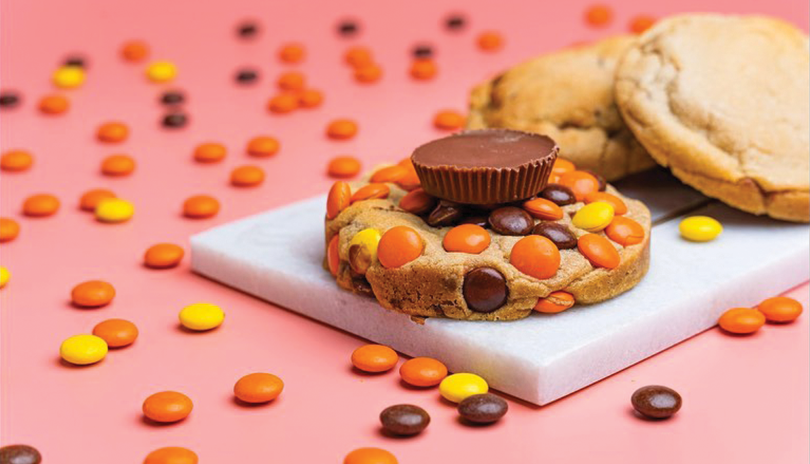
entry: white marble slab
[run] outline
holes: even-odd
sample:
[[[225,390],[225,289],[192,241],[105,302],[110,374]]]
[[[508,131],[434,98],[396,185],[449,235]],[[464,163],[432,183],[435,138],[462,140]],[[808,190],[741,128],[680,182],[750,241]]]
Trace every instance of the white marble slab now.
[[[805,225],[794,225],[751,216],[712,202],[690,214],[709,214],[724,223],[725,231],[717,241],[702,244],[686,242],[679,237],[677,220],[665,221],[686,207],[704,204],[706,199],[663,177],[655,173],[622,188],[646,199],[658,224],[653,229],[651,268],[645,279],[633,290],[613,300],[591,306],[578,307],[557,315],[535,315],[517,322],[485,323],[430,319],[422,326],[412,322],[408,317],[382,309],[375,301],[338,289],[329,273],[322,268],[324,200],[323,196],[230,223],[192,237],[192,267],[196,272],[271,302],[413,356],[431,356],[443,360],[453,372],[475,372],[485,377],[493,388],[542,406],[644,359],[714,325],[720,313],[729,307],[751,305],[806,281],[810,272],[810,228]]]

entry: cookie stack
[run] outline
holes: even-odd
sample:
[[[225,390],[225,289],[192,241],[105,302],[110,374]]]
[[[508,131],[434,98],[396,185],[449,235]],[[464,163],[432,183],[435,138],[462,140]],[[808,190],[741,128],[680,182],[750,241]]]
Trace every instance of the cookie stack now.
[[[511,128],[550,135],[560,146],[560,155],[613,181],[657,164],[668,168],[683,182],[738,209],[783,220],[798,222],[810,222],[810,63],[807,36],[787,23],[767,17],[700,14],[665,18],[639,37],[621,36],[547,55],[517,66],[472,90],[469,128]]]

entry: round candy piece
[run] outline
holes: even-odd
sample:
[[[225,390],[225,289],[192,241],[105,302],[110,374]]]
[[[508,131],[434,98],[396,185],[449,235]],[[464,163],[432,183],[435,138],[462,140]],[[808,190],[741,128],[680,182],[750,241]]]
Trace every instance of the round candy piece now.
[[[354,235],[349,243],[349,263],[352,269],[359,274],[364,275],[368,269],[377,259],[377,255],[378,245],[382,235],[375,229],[368,228],[361,231]]]
[[[298,108],[299,100],[296,94],[290,93],[281,93],[269,99],[267,105],[267,109],[271,112],[279,114],[284,114],[289,113]]]
[[[464,420],[477,424],[491,424],[501,419],[508,411],[508,403],[500,397],[490,393],[471,395],[459,403],[457,408],[460,415]]]
[[[571,249],[577,247],[577,238],[566,225],[554,222],[539,222],[533,229],[532,234],[542,236],[552,241],[558,249]]]
[[[109,223],[115,223],[124,222],[130,219],[134,214],[134,206],[131,202],[117,198],[109,198],[100,201],[95,210],[95,215],[98,221]]]
[[[303,73],[295,71],[281,73],[277,82],[278,87],[282,90],[291,91],[300,91],[304,89],[306,85],[306,77]]]
[[[52,82],[56,87],[64,89],[70,89],[79,87],[85,82],[85,74],[83,68],[79,66],[61,66],[52,74]]]
[[[469,373],[457,373],[447,377],[440,383],[439,390],[441,395],[446,399],[454,403],[459,403],[465,399],[473,395],[487,393],[488,391],[488,384],[484,379],[477,375]]]
[[[457,223],[464,217],[464,209],[459,205],[455,203],[441,200],[429,215],[425,221],[432,227],[443,227],[455,225]]]
[[[400,404],[391,406],[383,410],[380,414],[380,421],[384,430],[394,435],[407,436],[412,436],[420,433],[430,424],[430,415],[422,408],[414,405],[406,404]]]
[[[355,68],[356,68],[373,64],[374,60],[371,52],[368,48],[361,46],[355,46],[348,48],[344,54],[344,59],[346,63]]]
[[[407,176],[408,170],[404,167],[395,165],[382,168],[376,171],[371,177],[370,181],[376,183],[395,183]]]
[[[288,63],[298,63],[304,60],[306,53],[304,46],[300,44],[296,43],[285,44],[280,50],[279,53],[279,57],[283,62]]]
[[[97,137],[99,141],[107,143],[120,143],[127,139],[129,134],[129,128],[123,123],[115,121],[112,121],[101,124],[97,130]]]
[[[24,201],[22,210],[24,215],[31,217],[45,217],[53,215],[58,211],[60,204],[58,198],[50,194],[36,194],[30,196]]]
[[[418,80],[428,80],[434,78],[437,72],[438,72],[436,64],[433,60],[429,59],[421,58],[413,61],[410,69],[410,73],[412,77]]]
[[[415,188],[400,199],[399,207],[404,210],[413,214],[422,215],[427,213],[434,209],[437,202],[436,198],[428,194],[422,188]]]
[[[40,464],[42,461],[42,457],[38,450],[30,446],[21,444],[17,444],[0,447],[0,463],[5,464]]]
[[[0,242],[8,242],[13,240],[19,235],[20,227],[18,223],[13,219],[4,217],[0,217]]]
[[[599,191],[600,185],[599,180],[593,175],[584,171],[571,171],[561,175],[558,182],[561,185],[570,189],[574,194],[577,201],[583,201],[588,194]]]
[[[572,224],[576,227],[591,232],[597,232],[602,230],[610,224],[614,217],[614,211],[612,205],[608,203],[599,201],[585,205],[577,211],[572,220]]]
[[[679,225],[681,236],[688,240],[696,242],[705,242],[713,240],[719,236],[723,229],[721,224],[713,218],[706,216],[692,216],[682,220]]]
[[[196,219],[203,219],[213,217],[219,212],[220,205],[217,199],[207,195],[197,195],[187,198],[183,205],[183,213],[185,217]]]
[[[357,190],[351,197],[351,203],[368,200],[379,199],[383,199],[387,198],[390,192],[388,185],[381,183],[370,183]]]
[[[534,221],[530,215],[524,210],[520,208],[512,206],[508,206],[495,209],[490,213],[488,221],[493,230],[503,235],[516,236],[528,235],[532,230],[534,226]]]
[[[478,36],[477,41],[478,47],[482,50],[487,52],[491,52],[499,50],[503,45],[503,37],[499,32],[495,31],[484,31]]]
[[[438,385],[448,374],[446,366],[438,360],[427,357],[417,357],[409,360],[402,364],[399,371],[401,378],[410,385],[420,387],[430,387]]]
[[[83,334],[70,337],[63,342],[60,347],[60,354],[63,359],[71,364],[80,365],[87,365],[96,363],[104,359],[108,351],[108,344],[99,336]]]
[[[235,168],[231,173],[231,184],[238,187],[249,187],[259,185],[264,181],[265,175],[264,171],[260,167],[253,165],[245,165]]]
[[[181,393],[173,391],[162,391],[147,397],[142,406],[143,414],[150,420],[161,423],[170,423],[177,422],[186,418],[191,412],[193,408],[193,403],[189,397]]]
[[[9,270],[5,267],[4,266],[0,266],[0,288],[4,288],[7,284],[11,278],[11,274]]]
[[[576,171],[576,166],[570,161],[561,157],[557,157],[552,167],[552,174],[560,176],[568,172]]]
[[[361,171],[361,164],[359,160],[352,156],[340,156],[332,159],[329,163],[326,171],[330,177],[339,178],[348,178],[356,176]]]
[[[135,171],[136,164],[133,158],[127,155],[121,154],[107,156],[101,163],[101,171],[104,175],[117,177],[120,176],[126,176]]]
[[[622,199],[615,195],[604,192],[593,192],[585,196],[585,203],[588,204],[601,201],[610,204],[614,210],[614,214],[618,216],[626,214],[628,210],[626,205]]]
[[[185,113],[175,110],[165,115],[162,119],[162,125],[167,128],[177,128],[184,127],[188,121],[188,117]]]
[[[250,156],[261,157],[267,157],[275,155],[280,150],[280,144],[277,139],[269,136],[259,136],[250,140],[247,146],[247,152]]]
[[[177,266],[181,261],[184,255],[184,249],[176,244],[166,243],[159,243],[148,248],[144,255],[144,264],[148,267],[155,269],[164,269]]]
[[[782,323],[792,322],[800,316],[803,311],[801,303],[793,298],[785,297],[774,297],[765,300],[756,307],[766,318],[769,322]]]
[[[361,448],[351,451],[344,459],[343,464],[398,464],[398,461],[393,454],[385,450],[378,448],[369,447],[367,448]]]
[[[72,290],[71,295],[71,299],[74,305],[82,307],[94,308],[104,306],[108,304],[112,301],[116,294],[114,287],[107,282],[98,280],[91,280],[76,285]]]
[[[309,88],[311,89],[306,89],[298,93],[299,102],[300,108],[315,108],[321,105],[324,99],[323,93],[319,90]]]
[[[642,226],[635,221],[629,218],[617,216],[612,221],[605,230],[605,234],[613,241],[625,247],[641,243],[645,237],[645,232]]]
[[[605,238],[596,234],[588,234],[581,236],[578,240],[578,249],[590,262],[595,267],[603,267],[609,269],[613,269],[619,266],[621,260],[618,252],[614,246]]]
[[[185,307],[180,311],[179,316],[180,322],[185,328],[196,331],[207,331],[219,327],[224,321],[225,315],[221,308],[215,305],[207,303],[197,303]]]
[[[358,126],[354,121],[347,119],[336,119],[327,125],[326,133],[329,138],[337,140],[346,140],[355,136],[358,130]]]
[[[407,264],[421,256],[424,248],[424,244],[419,234],[412,228],[405,226],[397,226],[390,229],[383,234],[378,247],[378,258],[381,264],[387,268],[398,268]]]
[[[147,67],[146,74],[149,80],[158,83],[171,81],[177,76],[177,68],[173,63],[166,61],[158,61],[151,64]]]
[[[69,100],[64,95],[46,95],[39,101],[38,108],[42,113],[49,115],[57,115],[66,112],[70,106]]]
[[[734,308],[728,310],[722,314],[718,321],[718,325],[725,331],[736,334],[751,334],[758,331],[766,322],[766,318],[764,314],[756,309],[744,308]]]
[[[80,208],[85,211],[95,212],[97,206],[102,200],[116,198],[115,193],[107,189],[95,189],[85,192],[80,199]]]
[[[121,49],[121,54],[124,59],[131,62],[138,62],[144,60],[149,54],[149,45],[142,41],[134,40],[125,43]]]
[[[481,313],[490,313],[500,308],[507,302],[508,294],[508,288],[505,277],[498,271],[492,268],[486,267],[480,267],[470,271],[465,275],[463,287],[463,295],[468,307],[473,311]]]
[[[462,114],[454,110],[441,110],[435,114],[433,122],[434,126],[438,129],[451,131],[460,129],[464,126],[466,119]]]
[[[339,248],[339,234],[335,234],[330,240],[327,251],[327,262],[330,273],[336,277],[338,272],[340,263]]]
[[[611,23],[613,16],[613,11],[609,6],[602,4],[595,4],[587,9],[585,13],[585,19],[588,24],[594,27],[605,27]]]
[[[284,385],[283,381],[278,377],[272,374],[266,373],[253,373],[244,376],[239,379],[234,386],[234,395],[240,400],[246,403],[257,404],[270,402],[278,397],[282,392]]]
[[[227,154],[227,150],[225,146],[219,143],[211,142],[206,143],[202,143],[195,148],[193,155],[194,160],[201,163],[211,163],[218,162],[224,159]]]
[[[543,220],[555,221],[563,218],[563,211],[558,205],[551,201],[544,198],[536,198],[531,200],[530,200],[523,203],[523,207],[529,214],[535,218]]]
[[[354,76],[355,80],[358,82],[367,84],[379,81],[382,76],[382,69],[379,65],[372,63],[355,67]]]
[[[351,189],[348,183],[341,181],[336,181],[330,189],[327,199],[327,219],[333,219],[338,216],[340,212],[350,206],[352,196]]]
[[[554,276],[557,272],[560,266],[561,258],[559,251],[552,241],[545,237],[537,235],[532,235],[521,239],[513,246],[510,255],[510,263],[521,272],[537,279],[546,279]]]
[[[540,191],[539,196],[540,198],[544,198],[552,202],[558,206],[572,205],[577,202],[577,198],[573,190],[563,185],[557,184],[548,184],[544,189]]]
[[[138,336],[139,332],[136,326],[132,322],[122,319],[108,319],[97,324],[92,331],[94,335],[104,340],[110,348],[116,348],[128,346],[134,342]]]
[[[443,239],[443,246],[446,252],[457,252],[473,254],[479,254],[489,247],[491,240],[489,233],[482,227],[471,224],[462,224],[451,229],[446,233]]]
[[[358,369],[365,372],[374,373],[386,372],[394,367],[398,360],[398,356],[396,352],[389,347],[383,345],[369,344],[358,348],[351,354],[351,363]]]
[[[145,459],[143,464],[198,464],[199,460],[197,454],[187,448],[179,447],[164,447],[151,452]]]
[[[572,307],[575,303],[574,296],[567,292],[561,291],[556,291],[551,293],[546,298],[540,298],[534,308],[535,310],[542,313],[558,313],[566,310]]]
[[[640,414],[645,417],[655,419],[665,419],[670,417],[679,411],[682,405],[682,399],[679,393],[672,389],[664,386],[655,385],[651,385],[640,388],[634,392],[631,398],[631,402],[634,409]]]
[[[0,157],[0,167],[3,171],[18,172],[27,170],[33,165],[33,157],[30,152],[23,150],[9,150]]]

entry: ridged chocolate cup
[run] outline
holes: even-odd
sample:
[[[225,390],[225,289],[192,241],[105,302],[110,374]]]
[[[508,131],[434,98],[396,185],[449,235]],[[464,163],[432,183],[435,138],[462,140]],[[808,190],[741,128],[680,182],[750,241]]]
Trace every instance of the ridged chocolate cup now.
[[[411,158],[424,190],[435,197],[463,204],[484,205],[509,203],[533,197],[541,191],[546,185],[559,149],[555,142],[547,136],[505,129],[486,129],[466,131],[427,143],[417,148]]]

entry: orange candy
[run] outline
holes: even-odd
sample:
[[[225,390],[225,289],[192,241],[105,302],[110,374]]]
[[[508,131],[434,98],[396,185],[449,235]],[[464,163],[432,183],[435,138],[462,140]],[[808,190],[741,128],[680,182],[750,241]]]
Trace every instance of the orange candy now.
[[[9,150],[0,157],[0,169],[7,171],[18,172],[27,170],[33,165],[33,156],[28,152],[24,150]]]
[[[557,157],[552,167],[552,174],[559,176],[569,172],[575,171],[576,169],[575,165],[571,162],[567,160]]]
[[[421,256],[424,248],[424,244],[418,233],[412,228],[405,226],[397,226],[390,229],[383,234],[378,245],[378,258],[381,264],[387,268],[398,268],[405,265]]]
[[[742,308],[733,308],[723,313],[718,321],[719,326],[725,331],[736,334],[750,334],[759,330],[766,323],[766,316],[756,309]]]
[[[645,232],[642,226],[632,219],[621,217],[615,217],[605,230],[605,234],[613,241],[625,247],[640,243],[645,239]]]
[[[358,130],[357,124],[354,121],[346,119],[338,119],[331,122],[327,127],[326,133],[329,138],[340,140],[344,140],[349,139],[355,136]]]
[[[434,61],[429,59],[418,59],[413,62],[410,69],[410,73],[413,78],[420,80],[427,80],[433,78],[437,72],[437,67]]]
[[[121,49],[121,55],[126,61],[135,62],[140,62],[147,58],[149,54],[149,47],[145,42],[134,40],[125,43]]]
[[[281,394],[284,384],[280,378],[272,374],[266,373],[254,373],[243,376],[239,379],[234,386],[234,395],[240,400],[244,402],[253,404],[266,403],[275,399]]]
[[[93,280],[81,283],[72,288],[71,297],[72,302],[75,306],[92,308],[104,306],[108,304],[112,301],[116,294],[114,287],[106,281]]]
[[[558,183],[567,187],[573,191],[576,197],[577,201],[583,201],[588,194],[599,191],[599,182],[596,177],[589,173],[582,171],[570,171],[561,175],[557,183]]]
[[[421,188],[416,189],[411,191],[400,200],[399,207],[404,210],[413,214],[420,215],[425,214],[432,210],[436,203],[436,198],[430,195]]]
[[[406,169],[406,175],[397,181],[396,184],[402,189],[407,191],[411,191],[420,187],[421,185],[421,181],[418,176],[415,169],[412,165]]]
[[[629,30],[634,33],[639,34],[644,32],[655,24],[655,20],[652,16],[640,15],[632,19],[629,25]]]
[[[474,254],[479,254],[485,250],[490,245],[491,239],[489,234],[484,228],[474,224],[463,224],[453,228],[447,232],[443,240],[443,247],[448,252],[458,252]]]
[[[280,144],[277,139],[267,136],[259,136],[250,140],[247,146],[247,152],[250,156],[259,157],[268,157],[276,154],[280,148]]]
[[[79,205],[81,209],[85,211],[94,212],[98,204],[103,200],[117,198],[114,192],[106,189],[93,189],[86,192],[81,196]]]
[[[372,65],[374,60],[371,52],[368,48],[360,46],[356,46],[348,49],[344,55],[344,60],[351,66],[356,68],[365,66]]]
[[[238,187],[247,187],[259,185],[265,180],[265,173],[260,167],[252,165],[244,165],[246,166],[241,166],[234,169],[231,174],[231,184]]]
[[[43,113],[51,115],[57,115],[66,112],[69,108],[70,104],[68,99],[61,95],[47,95],[40,100],[38,108]]]
[[[623,215],[627,213],[628,209],[624,201],[615,195],[609,193],[596,191],[589,193],[585,196],[584,201],[587,204],[599,201],[607,203],[613,207],[615,215]]]
[[[14,240],[19,234],[20,228],[18,223],[14,220],[10,218],[0,217],[0,242],[8,242]]]
[[[299,99],[294,93],[281,93],[271,98],[268,102],[267,109],[273,113],[284,114],[291,112],[298,108],[299,103]]]
[[[279,57],[283,62],[290,63],[298,63],[304,60],[306,54],[305,49],[301,44],[294,44],[288,44],[282,47],[279,52]]]
[[[175,244],[167,243],[159,243],[148,248],[144,255],[144,265],[150,268],[157,269],[163,269],[175,267],[179,264],[184,256],[184,252],[183,248]]]
[[[106,143],[118,143],[126,140],[129,134],[129,129],[124,123],[118,122],[108,122],[99,126],[97,130],[97,139]]]
[[[408,175],[408,170],[401,166],[395,165],[379,169],[373,174],[370,181],[376,183],[394,183],[399,181]]]
[[[282,90],[293,91],[300,91],[304,89],[306,84],[306,78],[303,73],[291,71],[282,74],[279,78],[277,82],[278,87]]]
[[[456,111],[450,110],[441,110],[434,117],[433,123],[436,128],[444,130],[456,130],[462,128],[465,123],[465,117]]]
[[[435,359],[427,357],[417,357],[409,360],[402,364],[399,371],[401,378],[410,385],[420,387],[429,387],[438,385],[447,376],[448,371],[445,365],[439,361]]]
[[[207,195],[198,195],[187,198],[183,205],[183,215],[189,218],[200,219],[214,217],[219,211],[220,205],[217,199]]]
[[[320,106],[324,98],[322,92],[318,90],[314,89],[307,89],[302,91],[298,95],[299,103],[300,107],[305,108],[314,108]]]
[[[398,356],[396,352],[389,347],[383,345],[369,344],[358,348],[351,354],[351,363],[358,369],[365,372],[378,373],[387,371],[395,367],[398,361]]]
[[[379,448],[370,448],[359,448],[349,453],[344,459],[343,464],[398,464],[398,461],[394,455],[387,451]]]
[[[537,198],[524,202],[523,207],[529,214],[538,219],[555,221],[563,218],[563,210],[556,204],[549,200],[542,198]]]
[[[358,174],[361,169],[361,163],[357,158],[350,156],[341,156],[332,159],[328,165],[327,172],[330,177],[339,178],[349,178]]]
[[[151,452],[146,458],[143,464],[198,464],[199,460],[197,454],[188,449],[180,447],[164,447]]]
[[[503,39],[500,33],[493,31],[485,31],[478,36],[477,41],[478,46],[480,50],[487,51],[496,51],[503,47]]]
[[[108,319],[97,324],[93,329],[92,334],[101,338],[105,341],[110,348],[116,348],[128,346],[134,342],[138,336],[139,332],[137,328],[132,322],[122,319]]]
[[[330,189],[327,200],[327,219],[333,219],[338,216],[339,213],[345,209],[351,204],[352,199],[351,189],[348,183],[340,181],[336,181]]]
[[[223,145],[219,143],[210,142],[208,143],[202,143],[195,148],[193,155],[195,161],[203,163],[209,163],[218,162],[222,160],[226,157],[227,151]]]
[[[335,234],[330,241],[328,246],[327,257],[327,262],[330,272],[333,276],[337,276],[339,268],[340,259],[339,254],[339,234]]]
[[[117,177],[130,175],[135,170],[136,164],[133,158],[127,155],[121,154],[109,156],[102,161],[101,166],[101,171],[104,175]]]
[[[56,213],[60,206],[60,202],[55,196],[48,194],[36,194],[28,197],[23,204],[23,214],[30,217],[43,217],[50,216]]]
[[[596,234],[587,234],[582,236],[578,240],[578,249],[590,262],[595,267],[603,267],[609,269],[613,269],[619,266],[620,262],[620,257],[618,252],[614,246],[604,237]]]
[[[143,413],[147,418],[153,421],[163,423],[170,423],[179,421],[185,419],[191,412],[193,408],[193,404],[190,398],[182,393],[171,391],[165,391],[156,393],[148,397],[144,402],[142,407]]]
[[[378,81],[382,76],[382,68],[375,64],[371,63],[371,64],[362,65],[355,68],[354,76],[356,81],[363,83],[372,83]]]
[[[534,308],[534,310],[543,313],[558,313],[568,309],[574,305],[575,301],[574,297],[569,293],[562,291],[556,291],[551,293],[545,298],[540,298]]]
[[[378,199],[384,199],[388,197],[390,190],[386,184],[378,183],[372,183],[359,188],[351,197],[351,203],[367,200]]]
[[[756,307],[766,318],[769,322],[782,323],[792,322],[800,316],[803,311],[801,303],[794,299],[787,297],[774,297],[765,300]]]
[[[513,247],[510,254],[510,263],[521,272],[537,279],[546,279],[554,276],[559,268],[561,261],[561,257],[558,249],[551,240],[545,237],[537,235],[531,235],[523,238],[516,243]]]
[[[606,5],[598,4],[592,6],[585,11],[585,18],[588,24],[597,27],[603,27],[608,25],[612,21],[613,15],[612,9]]]

